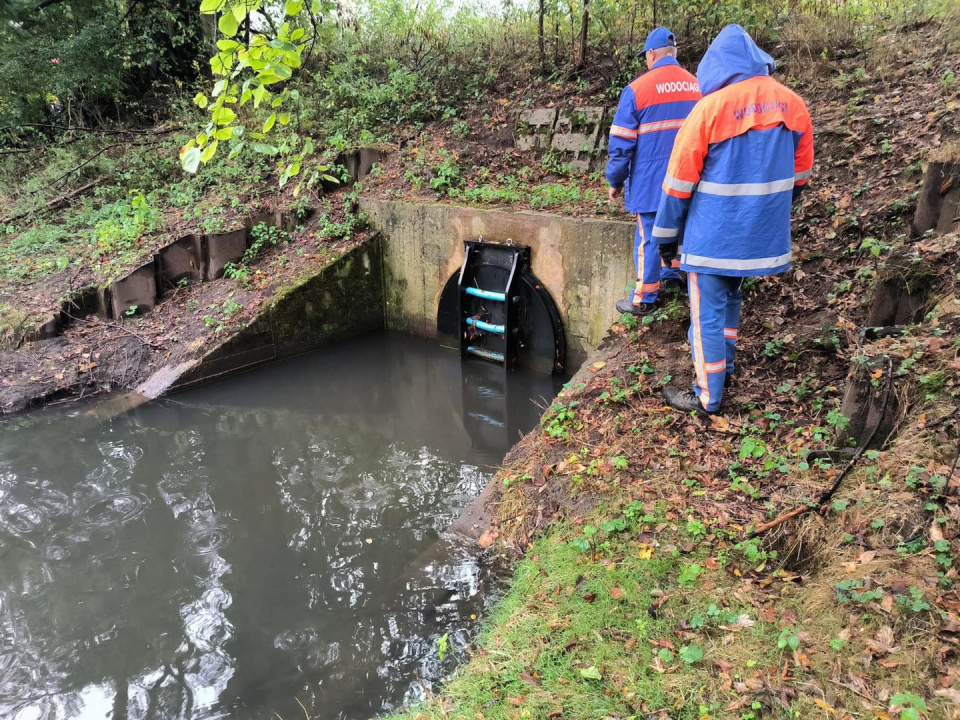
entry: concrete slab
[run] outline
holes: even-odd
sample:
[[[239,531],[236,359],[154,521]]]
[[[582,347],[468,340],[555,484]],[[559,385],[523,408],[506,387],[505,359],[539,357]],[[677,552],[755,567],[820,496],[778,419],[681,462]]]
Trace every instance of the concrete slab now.
[[[279,222],[279,212],[271,209],[248,214],[244,222],[245,227],[249,229],[261,223],[270,226],[278,226]]]
[[[123,278],[113,283],[110,287],[112,317],[119,318],[129,314],[141,315],[153,309],[157,301],[156,262],[152,260],[133,271]]]
[[[223,234],[205,235],[203,239],[204,280],[212,280],[222,276],[225,267],[228,262],[237,262],[242,258],[248,246],[248,230],[244,228]]]
[[[941,211],[936,228],[937,233],[948,234],[960,228],[960,183],[950,189],[943,197]]]
[[[527,110],[519,113],[515,133],[515,144],[518,149],[527,151],[548,152],[556,155],[576,173],[585,173],[603,168],[606,162],[607,134],[614,113],[613,109],[600,106],[579,106],[564,109],[543,108]]]
[[[554,134],[551,144],[551,149],[562,153],[569,152],[578,154],[582,152],[589,153],[594,149],[595,142],[595,138],[589,135],[577,133]]]
[[[360,181],[368,175],[374,165],[383,161],[387,157],[387,152],[374,148],[362,148],[354,152],[348,153],[341,153],[335,162],[344,167],[348,176],[345,184],[352,184]]]
[[[160,274],[160,291],[163,292],[176,286],[184,280],[191,284],[202,282],[204,276],[202,244],[202,236],[191,234],[178,239],[159,250]]]
[[[524,151],[545,151],[549,149],[554,126],[559,112],[556,108],[538,108],[521,111],[518,116],[514,135],[516,147]]]

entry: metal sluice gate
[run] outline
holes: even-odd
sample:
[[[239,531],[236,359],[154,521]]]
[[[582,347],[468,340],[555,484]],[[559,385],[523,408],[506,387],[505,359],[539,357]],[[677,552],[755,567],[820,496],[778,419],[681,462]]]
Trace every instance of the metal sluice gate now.
[[[507,369],[522,366],[549,373],[563,372],[565,360],[565,338],[558,309],[544,286],[532,273],[530,247],[490,243],[480,239],[464,241],[464,259],[460,271],[449,279],[441,295],[438,313],[438,332],[442,344],[459,349],[461,357],[475,357],[500,364]]]

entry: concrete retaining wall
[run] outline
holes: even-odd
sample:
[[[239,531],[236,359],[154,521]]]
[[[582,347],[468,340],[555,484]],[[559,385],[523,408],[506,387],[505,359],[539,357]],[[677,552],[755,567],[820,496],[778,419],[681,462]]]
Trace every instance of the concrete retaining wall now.
[[[445,283],[463,262],[463,240],[481,238],[493,242],[511,242],[532,247],[532,270],[552,296],[561,313],[567,339],[567,366],[574,369],[599,342],[618,315],[613,305],[632,288],[634,271],[632,257],[634,226],[631,222],[570,218],[544,213],[477,209],[440,204],[426,204],[361,198],[361,209],[383,235],[384,289],[387,327],[435,338],[439,299]]]
[[[325,345],[384,328],[384,302],[381,278],[381,241],[378,235],[348,252],[315,275],[281,292],[259,311],[255,319],[170,382],[162,391],[179,389],[260,364],[298,355]]]

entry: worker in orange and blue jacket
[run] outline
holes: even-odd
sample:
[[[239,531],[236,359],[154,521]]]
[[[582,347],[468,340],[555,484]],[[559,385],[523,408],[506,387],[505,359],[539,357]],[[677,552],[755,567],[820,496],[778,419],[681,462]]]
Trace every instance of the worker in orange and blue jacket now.
[[[668,386],[664,391],[665,402],[679,410],[713,414],[719,410],[726,379],[733,373],[741,303],[742,278],[786,273],[791,263],[790,210],[810,178],[813,162],[813,135],[810,115],[801,97],[769,77],[776,64],[739,25],[727,25],[717,36],[698,65],[697,77],[704,96],[680,128],[669,163],[653,233],[664,261],[674,260],[681,242],[680,268],[687,273],[691,323],[689,337],[696,378],[692,390]]]
[[[661,265],[652,231],[667,165],[678,129],[701,96],[696,78],[680,66],[676,59],[676,39],[667,28],[658,27],[646,37],[644,52],[648,71],[633,81],[623,90],[609,135],[609,159],[605,175],[609,185],[608,196],[611,203],[625,186],[625,210],[637,215],[634,254],[637,276],[635,288],[630,298],[618,301],[616,307],[619,312],[640,315],[649,314],[655,305],[662,282],[682,287],[680,272],[673,264]]]

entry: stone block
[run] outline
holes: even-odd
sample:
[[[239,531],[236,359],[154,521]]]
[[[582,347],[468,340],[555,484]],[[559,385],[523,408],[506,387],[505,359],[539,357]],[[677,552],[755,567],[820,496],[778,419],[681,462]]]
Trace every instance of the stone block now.
[[[551,149],[558,152],[579,154],[592,152],[595,147],[595,137],[588,135],[577,133],[554,134],[551,144]]]
[[[191,234],[178,239],[159,250],[159,266],[160,288],[161,292],[177,285],[184,280],[192,284],[202,282],[204,275],[203,266],[202,237]]]
[[[605,108],[601,106],[581,106],[561,112],[558,117],[555,128],[555,133],[579,133],[594,134],[603,119],[605,112]]]
[[[219,234],[205,235],[203,239],[204,275],[204,280],[211,280],[221,277],[227,262],[238,262],[243,256],[248,246],[248,231],[245,227],[225,234]]]
[[[518,126],[522,124],[532,127],[548,127],[552,129],[556,121],[558,110],[555,108],[538,108],[521,111],[518,116]]]
[[[141,315],[153,309],[157,300],[156,263],[151,260],[133,271],[123,278],[113,283],[110,287],[111,308],[113,317],[118,318],[125,316],[133,309],[133,314]]]
[[[518,116],[515,132],[515,144],[518,149],[524,151],[545,151],[549,149],[551,138],[558,113],[557,108],[540,108],[522,111]]]

